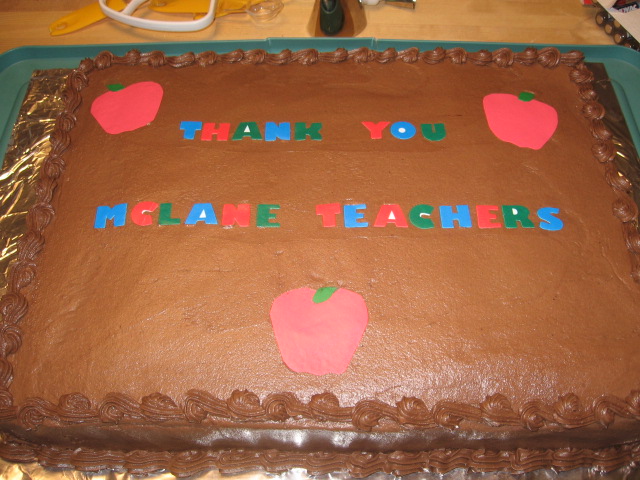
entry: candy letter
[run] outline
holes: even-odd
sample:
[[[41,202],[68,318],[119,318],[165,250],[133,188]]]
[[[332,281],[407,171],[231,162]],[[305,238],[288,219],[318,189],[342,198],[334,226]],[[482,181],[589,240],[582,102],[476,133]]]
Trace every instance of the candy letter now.
[[[277,124],[274,122],[266,122],[265,129],[265,141],[274,141],[278,139],[283,140],[290,140],[291,136],[291,128],[289,122],[284,122]]]
[[[276,213],[271,211],[280,209],[280,205],[274,204],[261,204],[257,206],[256,223],[257,227],[280,227],[280,223],[272,222],[276,217]]]
[[[522,206],[514,205],[506,205],[502,207],[502,211],[505,222],[505,228],[517,228],[519,222],[522,227],[527,228],[534,228],[534,224],[529,218],[530,213],[528,209]]]
[[[230,123],[220,123],[219,126],[215,123],[209,123],[204,124],[202,129],[201,140],[206,141],[211,141],[214,134],[218,141],[224,141],[228,140],[230,129]]]
[[[344,205],[343,209],[344,215],[344,219],[345,227],[349,228],[368,227],[368,222],[361,221],[364,217],[364,213],[360,211],[366,209],[366,204],[357,204],[355,205]]]
[[[442,228],[455,228],[455,222],[458,222],[459,226],[463,228],[472,228],[472,222],[468,205],[458,205],[455,212],[451,206],[441,206],[440,208],[441,224]]]
[[[374,223],[374,227],[384,227],[390,223],[394,224],[398,227],[408,227],[406,219],[400,206],[396,204],[385,204],[380,207],[379,211]]]
[[[333,203],[331,204],[322,204],[316,206],[316,214],[322,216],[322,227],[336,227],[336,216],[341,212],[341,208],[339,203]]]
[[[502,227],[501,223],[495,221],[498,219],[497,214],[499,210],[499,206],[489,205],[477,205],[476,210],[478,221],[478,227],[483,229],[490,228],[498,228]]]
[[[184,223],[187,225],[194,225],[199,222],[203,222],[210,225],[215,225],[218,223],[213,207],[211,203],[198,203],[194,204]]]
[[[390,126],[390,130],[393,136],[396,138],[403,140],[409,139],[415,136],[416,132],[415,126],[408,122],[400,121],[402,122],[396,122]]]
[[[158,224],[161,225],[177,225],[181,223],[181,220],[178,218],[172,218],[171,214],[172,214],[172,203],[161,203],[160,206]]]
[[[107,220],[111,220],[114,227],[119,227],[125,225],[127,209],[127,203],[124,203],[113,206],[115,207],[103,206],[97,207],[94,224],[94,228],[101,229],[105,228]]]
[[[232,140],[241,140],[245,137],[248,137],[254,140],[262,140],[262,136],[260,132],[259,128],[256,122],[241,122],[236,129],[233,135]]]
[[[196,133],[202,129],[202,122],[190,121],[182,121],[180,124],[180,130],[183,130],[183,139],[194,140]]]
[[[376,123],[365,121],[361,123],[369,130],[371,139],[382,139],[382,132],[391,122],[380,122]]]
[[[239,204],[237,207],[232,204],[224,204],[223,209],[221,224],[225,226],[232,226],[235,222],[241,227],[245,227],[249,226],[250,220],[250,204]]]
[[[427,229],[434,228],[434,222],[430,217],[434,209],[434,207],[430,205],[417,205],[412,208],[409,213],[409,217],[411,224],[418,228],[423,229]]]
[[[158,208],[159,204],[155,202],[148,201],[146,202],[141,202],[137,204],[132,208],[131,213],[131,218],[134,223],[141,226],[148,226],[152,224],[153,220],[149,213],[154,211]]]
[[[313,123],[308,126],[302,122],[296,122],[294,129],[295,130],[294,135],[295,140],[299,141],[304,140],[308,137],[313,140],[322,140],[322,136],[320,132],[322,125],[321,123]]]
[[[537,213],[538,217],[543,221],[539,225],[541,229],[549,231],[557,231],[562,229],[564,225],[562,220],[556,217],[560,212],[560,210],[556,208],[549,207],[545,207],[538,210]]]
[[[423,135],[425,139],[432,141],[439,141],[443,140],[446,136],[446,131],[444,123],[438,123],[436,124],[421,124],[421,130]]]

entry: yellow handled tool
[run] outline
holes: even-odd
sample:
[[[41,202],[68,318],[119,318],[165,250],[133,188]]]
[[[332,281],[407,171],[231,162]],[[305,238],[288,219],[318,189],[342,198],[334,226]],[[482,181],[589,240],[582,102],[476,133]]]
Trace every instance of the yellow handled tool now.
[[[54,22],[49,26],[50,34],[56,36],[71,33],[100,21],[106,17],[98,3],[95,2],[88,5],[62,17]],[[108,0],[109,6],[115,10],[119,11],[125,8],[127,4],[122,0]]]
[[[155,11],[166,13],[191,13],[197,15],[207,11],[208,7],[208,0],[151,0],[149,8]],[[218,0],[216,8],[216,17],[222,16],[232,13],[243,13],[253,6],[263,2],[263,0]]]

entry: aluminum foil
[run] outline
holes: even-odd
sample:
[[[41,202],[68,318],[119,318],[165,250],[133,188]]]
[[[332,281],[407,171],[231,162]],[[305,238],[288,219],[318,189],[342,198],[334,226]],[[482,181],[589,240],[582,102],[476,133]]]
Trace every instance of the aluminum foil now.
[[[0,170],[0,296],[6,292],[8,273],[11,261],[16,258],[18,240],[26,229],[26,215],[35,199],[33,187],[39,174],[40,168],[50,149],[49,136],[55,126],[55,119],[63,108],[62,94],[69,69],[34,71],[29,87],[12,132],[12,138]]]
[[[552,470],[539,470],[524,474],[511,474],[502,472],[490,473],[477,473],[469,472],[463,469],[457,469],[445,474],[427,473],[416,473],[401,477],[381,473],[368,476],[366,480],[427,480],[640,480],[640,468],[625,467],[615,471],[604,474],[592,469],[581,468],[565,472],[556,472]],[[132,480],[140,478],[126,473],[111,472],[86,474],[81,472],[73,471],[48,470],[36,464],[10,464],[0,460],[0,478],[4,480]],[[188,477],[188,480],[355,480],[346,474],[338,473],[311,477],[302,469],[293,469],[285,473],[279,474],[270,474],[260,471],[243,474],[223,475],[216,471],[209,471],[197,476]],[[165,473],[145,477],[144,480],[176,480],[173,475]]]
[[[10,265],[16,256],[18,239],[26,231],[26,215],[35,198],[32,187],[37,179],[41,165],[49,151],[49,136],[53,129],[56,117],[63,109],[62,94],[68,70],[64,69],[35,71],[12,132],[12,139],[0,170],[0,296],[5,293]],[[617,166],[633,183],[633,196],[640,209],[640,161],[611,84],[602,65],[591,63],[590,67],[596,76],[596,89],[607,111],[607,126],[614,135],[617,148]],[[540,470],[526,474],[490,473],[474,473],[459,469],[446,474],[418,473],[405,476],[406,480],[579,480],[587,479],[620,480],[640,480],[640,467],[626,467],[607,474],[584,468],[565,472],[556,472],[552,470]],[[130,480],[133,476],[123,472],[86,473],[70,470],[48,470],[36,464],[13,464],[0,460],[0,480]],[[303,469],[293,469],[286,473],[275,475],[260,471],[237,475],[223,475],[216,471],[208,471],[196,476],[197,480],[311,480]],[[312,478],[326,480],[351,480],[347,474],[336,473]],[[395,480],[395,476],[381,473],[370,476],[368,480]],[[174,476],[165,472],[147,478],[158,480],[173,480]]]
[[[616,165],[619,171],[628,178],[632,185],[632,190],[631,194],[636,204],[640,208],[640,158],[634,144],[615,93],[612,83],[603,64],[591,63],[589,67],[595,77],[594,89],[597,93],[599,102],[606,108],[606,114],[604,121],[606,126],[613,135],[613,139],[616,149]],[[636,224],[636,228],[640,229],[640,225]]]

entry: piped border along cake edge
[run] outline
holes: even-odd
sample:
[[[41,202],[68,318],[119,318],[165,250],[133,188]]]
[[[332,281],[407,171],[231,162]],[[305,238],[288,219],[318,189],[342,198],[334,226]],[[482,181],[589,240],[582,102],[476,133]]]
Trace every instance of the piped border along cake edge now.
[[[546,427],[559,427],[572,429],[594,425],[604,428],[611,426],[617,418],[640,422],[640,390],[632,392],[625,400],[612,396],[602,396],[589,405],[582,405],[579,398],[572,394],[562,396],[553,404],[532,400],[515,409],[506,397],[500,394],[489,396],[477,406],[449,401],[439,401],[430,410],[421,399],[404,397],[393,406],[377,400],[361,400],[354,406],[341,406],[337,397],[331,393],[315,394],[306,404],[291,393],[271,393],[262,400],[252,392],[235,390],[226,401],[203,391],[191,390],[179,401],[160,393],[149,395],[138,401],[124,394],[110,392],[102,402],[96,404],[80,393],[63,395],[57,404],[38,398],[30,398],[18,407],[0,409],[0,422],[16,420],[20,426],[28,430],[35,430],[45,422],[49,425],[72,425],[91,424],[114,425],[165,424],[189,426],[204,424],[211,420],[236,423],[250,422],[267,426],[285,422],[294,427],[298,421],[335,423],[349,425],[361,432],[373,432],[378,426],[393,424],[404,430],[457,429],[463,424],[493,427],[517,427],[530,432],[536,432]]]
[[[51,138],[51,151],[44,164],[37,188],[37,199],[27,218],[28,229],[20,243],[17,260],[12,268],[7,293],[0,301],[3,322],[0,331],[0,421],[17,421],[26,428],[35,428],[45,420],[64,423],[106,422],[117,423],[143,419],[152,423],[181,420],[190,422],[213,415],[240,421],[263,416],[263,421],[283,421],[290,418],[303,418],[349,422],[359,429],[369,432],[384,418],[407,428],[455,427],[462,421],[478,422],[493,426],[519,426],[533,431],[548,425],[572,428],[598,423],[607,427],[618,417],[640,421],[640,391],[634,391],[625,399],[605,395],[584,408],[576,396],[569,393],[552,406],[532,399],[515,411],[504,396],[495,394],[476,406],[442,401],[429,411],[420,399],[405,398],[395,406],[376,401],[364,400],[351,407],[342,407],[331,393],[317,395],[305,405],[292,394],[272,394],[262,401],[251,392],[236,392],[227,400],[220,400],[204,392],[190,391],[181,406],[170,398],[159,394],[150,395],[138,402],[122,394],[111,394],[97,406],[81,394],[64,395],[57,405],[41,399],[30,399],[23,405],[15,406],[9,389],[14,373],[9,357],[20,349],[22,338],[19,322],[28,311],[27,299],[20,292],[34,280],[35,261],[44,244],[44,231],[55,215],[51,202],[59,178],[64,170],[64,152],[69,144],[69,133],[75,125],[75,114],[81,103],[80,91],[88,84],[87,74],[95,68],[103,69],[115,64],[184,67],[191,65],[206,66],[221,63],[283,64],[296,62],[307,65],[323,62],[421,62],[435,64],[445,61],[507,67],[515,63],[553,68],[562,65],[570,67],[570,78],[577,85],[583,104],[583,114],[591,123],[594,157],[604,165],[606,180],[615,192],[614,214],[620,219],[630,255],[633,279],[640,282],[640,234],[637,229],[638,213],[629,193],[631,187],[628,180],[620,175],[614,164],[615,150],[610,133],[603,124],[604,108],[598,103],[592,85],[593,77],[584,63],[581,52],[560,53],[557,48],[528,48],[519,53],[506,48],[490,51],[466,52],[463,48],[438,49],[422,52],[414,47],[397,53],[394,48],[379,52],[363,48],[350,51],[339,49],[333,52],[321,52],[311,49],[293,52],[287,50],[273,55],[262,50],[236,51],[223,54],[208,52],[169,57],[160,52],[141,53],[134,50],[119,58],[106,51],[93,60],[87,59],[68,77],[64,111],[59,118]]]
[[[482,449],[439,449],[417,452],[396,451],[383,453],[365,452],[336,453],[332,452],[304,452],[269,450],[212,450],[206,449],[177,452],[136,450],[131,452],[77,448],[69,449],[29,444],[9,438],[0,444],[0,456],[15,463],[38,463],[46,468],[71,468],[78,471],[99,473],[105,470],[125,471],[133,475],[147,475],[155,473],[169,473],[177,477],[189,477],[205,471],[216,469],[223,474],[241,473],[258,470],[274,474],[282,473],[294,468],[306,469],[307,475],[321,475],[344,471],[353,477],[362,478],[380,472],[397,476],[419,473],[445,474],[461,468],[474,473],[504,472],[517,475],[542,470],[561,472],[582,468],[608,473],[637,464],[640,460],[640,442],[596,450],[567,448],[547,449],[524,449],[493,451]]]

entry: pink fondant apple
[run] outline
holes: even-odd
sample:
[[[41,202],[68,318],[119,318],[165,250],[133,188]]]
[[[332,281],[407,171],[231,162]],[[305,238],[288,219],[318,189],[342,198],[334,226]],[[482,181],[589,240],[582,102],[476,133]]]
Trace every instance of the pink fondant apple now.
[[[309,288],[300,288],[286,292],[274,300],[270,313],[274,334],[284,363],[293,371],[322,375],[332,373],[339,374],[345,372],[366,328],[368,321],[368,312],[364,299],[358,294],[343,288],[326,287],[316,290]]]
[[[147,125],[155,119],[163,97],[163,87],[155,82],[146,81],[134,83],[126,87],[119,84],[109,86],[110,91],[104,93],[96,98],[91,105],[91,113],[105,131],[110,134],[117,134],[138,129]]]
[[[486,117],[490,129],[500,140],[514,144],[520,147],[540,150],[553,135],[558,125],[558,117],[556,109],[545,103],[533,99],[533,94],[523,91],[519,96],[501,93],[496,93],[485,96],[483,100],[483,104]]]

